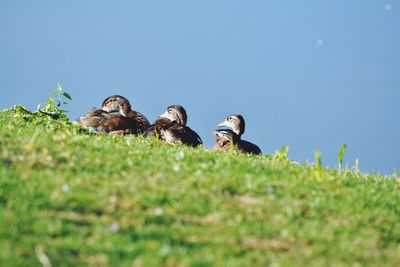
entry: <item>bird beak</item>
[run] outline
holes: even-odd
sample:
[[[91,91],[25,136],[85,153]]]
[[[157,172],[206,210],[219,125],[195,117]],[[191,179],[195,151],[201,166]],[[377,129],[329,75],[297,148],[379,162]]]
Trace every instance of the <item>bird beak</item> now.
[[[221,128],[222,127],[229,127],[228,123],[225,119],[224,121],[218,124],[217,127]]]
[[[168,111],[165,111],[164,113],[159,116],[159,118],[169,118],[168,113]]]
[[[224,121],[216,126],[220,129],[225,129],[234,130],[234,126],[231,121],[230,123],[228,120],[224,120]]]

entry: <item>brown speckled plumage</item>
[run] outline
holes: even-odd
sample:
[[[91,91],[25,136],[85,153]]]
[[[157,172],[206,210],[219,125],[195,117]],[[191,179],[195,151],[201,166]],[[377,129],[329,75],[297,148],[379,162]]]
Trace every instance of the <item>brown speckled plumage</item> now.
[[[261,150],[258,146],[241,138],[245,131],[245,122],[243,116],[234,114],[227,117],[223,122],[218,125],[218,129],[214,132],[214,135],[216,142],[213,149],[220,151],[227,151],[233,149],[246,153],[260,155],[262,154]]]
[[[241,140],[239,136],[234,132],[230,130],[218,130],[214,132],[214,135],[216,142],[214,146],[214,149],[218,151],[223,151],[236,150],[241,152],[251,154],[260,155],[262,154],[260,148],[254,144],[244,140]]]
[[[132,110],[131,106],[129,102],[125,97],[118,95],[114,95],[109,97],[108,97],[104,100],[102,105],[102,109],[106,111],[111,112],[120,111],[121,115],[135,121],[137,129],[136,128],[136,133],[140,134],[143,133],[149,128],[150,124],[146,117],[142,114],[139,112]]]
[[[154,138],[158,136],[158,139],[163,140],[170,143],[176,142],[180,142],[186,145],[196,147],[202,145],[203,143],[199,135],[186,125],[187,121],[187,115],[185,109],[181,106],[177,105],[173,105],[168,107],[165,113],[160,116],[149,128],[146,132],[146,136]]]
[[[142,134],[146,131],[150,124],[144,115],[136,111],[131,110],[131,106],[129,102],[124,96],[114,95],[106,98],[103,102],[102,109],[93,109],[77,120],[77,123],[87,128],[89,128],[99,132],[103,132],[113,134]]]

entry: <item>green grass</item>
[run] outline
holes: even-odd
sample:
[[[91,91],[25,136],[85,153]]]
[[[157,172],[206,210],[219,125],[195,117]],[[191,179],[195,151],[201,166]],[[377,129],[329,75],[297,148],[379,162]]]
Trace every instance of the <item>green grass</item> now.
[[[400,266],[400,184],[398,179],[376,175],[364,175],[292,163],[283,156],[250,156],[234,153],[223,153],[168,144],[131,136],[111,136],[90,134],[62,120],[54,120],[45,115],[25,114],[21,108],[0,112],[0,266],[40,266],[48,260],[55,266],[282,266]]]

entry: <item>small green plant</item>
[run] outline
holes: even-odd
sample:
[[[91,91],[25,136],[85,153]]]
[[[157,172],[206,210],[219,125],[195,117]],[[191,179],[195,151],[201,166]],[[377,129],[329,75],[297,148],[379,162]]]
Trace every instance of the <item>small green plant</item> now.
[[[400,179],[397,169],[394,169],[393,173],[393,177],[398,179],[399,177]]]
[[[315,150],[314,154],[315,162],[316,173],[319,179],[320,177],[321,179],[322,167],[322,159],[321,152],[318,148],[318,150]]]
[[[347,146],[346,144],[342,144],[342,146],[340,148],[338,155],[338,165],[339,173],[343,172],[342,171],[343,158],[346,150]]]
[[[359,159],[356,159],[354,169],[356,175],[360,174],[359,173]]]
[[[57,86],[57,87],[53,92],[49,98],[45,101],[47,104],[44,108],[40,109],[40,103],[37,109],[37,111],[45,114],[57,119],[58,118],[67,118],[66,114],[68,111],[64,109],[60,109],[62,105],[66,105],[68,104],[68,100],[72,100],[71,95],[64,91],[63,90],[59,82]]]
[[[287,154],[289,150],[289,146],[286,145],[280,149],[275,151],[275,153],[273,157],[274,160],[287,160]]]
[[[350,170],[350,166],[348,162],[346,164],[345,170],[345,174],[347,174]]]
[[[321,180],[324,178],[328,178],[328,176],[326,172],[324,172],[324,169],[322,161],[322,155],[320,150],[318,149],[319,150],[315,150],[314,155],[315,159],[313,171],[314,176],[319,180]]]
[[[322,159],[320,150],[316,150],[314,154],[315,156],[315,165],[317,169],[317,170],[321,171],[322,169]]]

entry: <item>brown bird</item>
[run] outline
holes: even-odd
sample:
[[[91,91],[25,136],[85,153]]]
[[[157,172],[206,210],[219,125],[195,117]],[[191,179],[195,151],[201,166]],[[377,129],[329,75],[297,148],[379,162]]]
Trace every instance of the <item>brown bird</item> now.
[[[178,105],[170,105],[166,110],[148,129],[146,132],[146,136],[160,139],[169,143],[180,142],[184,144],[189,146],[196,147],[202,145],[203,143],[200,137],[197,133],[187,126],[187,114],[185,110],[182,106]]]
[[[218,125],[218,129],[214,133],[214,137],[216,142],[213,149],[220,151],[226,151],[232,149],[236,149],[239,151],[250,154],[261,155],[262,153],[260,148],[256,145],[250,142],[241,139],[241,137],[244,133],[245,129],[245,123],[244,118],[240,115],[229,115],[223,122]]]
[[[234,115],[230,115],[221,123],[217,125],[217,127],[222,128],[226,127],[232,130],[234,133],[240,137],[244,134],[245,130],[245,121],[243,117],[243,116],[236,114]]]
[[[132,110],[131,106],[129,102],[125,97],[118,95],[115,95],[108,97],[103,101],[102,105],[102,109],[105,111],[110,112],[114,112],[119,111],[119,113],[123,116],[131,119],[135,121],[137,126],[137,132],[141,134],[147,132],[145,131],[149,128],[150,124],[148,120],[144,115],[139,112]]]
[[[116,95],[105,98],[107,99],[103,100],[102,109],[98,109],[94,108],[77,120],[77,123],[96,132],[102,132],[112,134],[141,134],[145,132],[150,125],[147,119],[140,113],[132,110],[129,101],[124,97]]]

